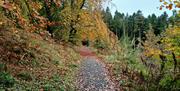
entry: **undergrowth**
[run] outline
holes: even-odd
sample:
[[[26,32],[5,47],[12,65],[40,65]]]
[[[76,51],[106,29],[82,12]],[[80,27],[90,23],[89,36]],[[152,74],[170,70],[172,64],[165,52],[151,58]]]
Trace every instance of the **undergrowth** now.
[[[142,58],[142,49],[138,47],[134,48],[133,41],[129,41],[129,39],[127,38],[123,38],[123,40],[120,40],[119,47],[120,45],[120,48],[112,53],[106,55],[104,54],[99,55],[104,58],[106,63],[108,64],[112,80],[114,81],[118,89],[119,88],[120,88],[124,90],[137,91],[176,91],[179,89],[178,86],[180,84],[178,79],[178,75],[180,74],[174,73],[173,75],[173,66],[168,66],[172,63],[170,62],[166,62],[165,64],[164,71],[160,72],[162,71],[158,68],[161,67],[161,64],[157,63],[160,61],[157,60],[153,62],[152,61],[144,60]]]
[[[0,52],[1,50],[0,57],[0,90],[4,91],[8,90],[9,91],[13,91],[17,90],[21,91],[25,90],[42,91],[67,91],[65,90],[71,91],[75,89],[74,82],[74,76],[77,69],[78,69],[80,58],[79,53],[75,52],[74,48],[69,45],[70,46],[64,46],[55,42],[54,41],[53,39],[49,38],[44,38],[38,34],[34,33],[32,33],[18,29],[15,33],[8,29],[9,30],[4,30],[3,31],[1,27],[0,38]]]

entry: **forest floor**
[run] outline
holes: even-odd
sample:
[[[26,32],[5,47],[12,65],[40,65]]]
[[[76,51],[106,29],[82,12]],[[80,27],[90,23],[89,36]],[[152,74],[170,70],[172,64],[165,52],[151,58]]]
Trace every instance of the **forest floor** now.
[[[42,36],[38,34],[19,30],[17,32],[13,32],[9,30],[0,29],[0,52],[1,50],[0,57],[0,91],[14,91],[18,90],[53,91],[112,91],[124,91],[120,89],[122,89],[125,82],[124,76],[122,70],[125,68],[121,62],[114,59],[113,53],[110,53],[106,50],[99,49],[99,50],[92,47],[77,46],[71,45],[73,44],[58,43],[48,35]],[[124,87],[128,88],[130,86],[125,85]],[[126,74],[126,78],[130,77]],[[112,59],[111,54],[113,57]]]
[[[74,48],[75,46],[68,44],[61,44],[54,41],[55,40],[49,37],[51,36],[41,36],[38,34],[25,31],[17,29],[17,32],[13,32],[10,30],[0,29],[0,91],[54,91],[74,91],[74,76],[79,67],[79,64],[82,58],[81,57],[78,52],[75,52]]]
[[[82,47],[79,52],[80,52],[81,56],[82,56],[84,61],[82,61],[77,77],[77,90],[82,91],[115,91],[115,87],[113,82],[111,81],[109,76],[108,74],[108,70],[106,68],[105,64],[97,57],[95,53],[90,50],[90,49],[86,47]]]

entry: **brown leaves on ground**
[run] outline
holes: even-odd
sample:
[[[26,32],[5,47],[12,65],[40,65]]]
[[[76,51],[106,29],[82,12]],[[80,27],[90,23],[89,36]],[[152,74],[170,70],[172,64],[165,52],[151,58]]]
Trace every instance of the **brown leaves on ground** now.
[[[69,67],[69,65],[74,64],[79,61],[79,56],[72,48],[60,45],[60,44],[54,42],[54,40],[49,37],[51,35],[49,35],[45,32],[41,32],[42,35],[36,34],[26,31],[19,30],[18,29],[16,33],[10,32],[13,30],[9,30],[1,29],[0,32],[0,64],[6,64],[7,68],[7,71],[13,75],[14,76],[18,78],[18,74],[22,72],[28,72],[28,73],[33,75],[34,79],[41,81],[46,78],[51,79],[54,74],[58,75],[63,78],[64,78],[73,73],[73,69]]]
[[[110,73],[108,74],[110,74],[112,79],[115,83],[116,87],[120,89],[120,91],[133,90],[133,86],[136,84],[142,84],[144,83],[144,79],[141,73],[140,75],[139,72],[137,72],[128,68],[129,67],[125,66],[127,65],[121,62],[114,62],[112,63],[107,63],[108,69]]]

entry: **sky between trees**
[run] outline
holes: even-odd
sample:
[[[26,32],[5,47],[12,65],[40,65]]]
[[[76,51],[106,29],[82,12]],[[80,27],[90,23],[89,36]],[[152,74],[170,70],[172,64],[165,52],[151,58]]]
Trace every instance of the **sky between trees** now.
[[[125,14],[127,13],[131,15],[135,12],[138,12],[136,11],[141,10],[144,16],[147,17],[149,15],[150,15],[154,13],[158,16],[160,16],[165,10],[170,17],[172,14],[172,12],[166,9],[160,10],[157,8],[159,7],[161,3],[160,4],[159,0],[112,0],[112,2],[111,3],[107,3],[104,5],[110,7],[110,9],[113,15],[115,14],[113,13],[117,10],[122,13],[126,13]]]

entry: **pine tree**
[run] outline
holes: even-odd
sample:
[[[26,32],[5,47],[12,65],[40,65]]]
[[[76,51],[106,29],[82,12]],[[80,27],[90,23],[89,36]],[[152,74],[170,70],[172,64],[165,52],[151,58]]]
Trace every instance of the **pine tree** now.
[[[107,25],[110,29],[111,27],[112,21],[112,17],[109,7],[107,7],[105,13],[104,17],[104,21]]]

